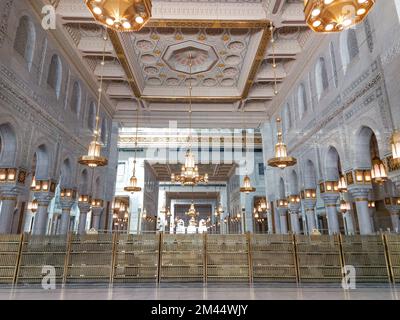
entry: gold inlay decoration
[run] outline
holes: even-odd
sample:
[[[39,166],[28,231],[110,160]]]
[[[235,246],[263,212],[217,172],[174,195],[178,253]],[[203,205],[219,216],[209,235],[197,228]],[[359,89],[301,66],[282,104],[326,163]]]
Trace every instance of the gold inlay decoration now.
[[[252,64],[245,86],[241,95],[237,96],[206,97],[204,96],[192,97],[192,102],[225,102],[229,103],[247,99],[250,89],[256,78],[257,73],[265,55],[268,43],[270,40],[270,32],[267,31],[270,24],[270,20],[245,20],[241,21],[233,20],[184,20],[152,19],[147,23],[146,27],[151,28],[198,28],[249,29],[260,29],[262,33],[258,48],[253,60]],[[156,96],[142,95],[135,78],[134,73],[131,68],[120,39],[118,33],[109,29],[108,31],[110,39],[114,47],[118,58],[127,76],[127,80],[136,98],[151,102],[187,102],[187,97]],[[158,40],[160,38],[154,34],[150,37],[154,40]],[[157,53],[158,49],[153,52],[158,56],[161,52]]]

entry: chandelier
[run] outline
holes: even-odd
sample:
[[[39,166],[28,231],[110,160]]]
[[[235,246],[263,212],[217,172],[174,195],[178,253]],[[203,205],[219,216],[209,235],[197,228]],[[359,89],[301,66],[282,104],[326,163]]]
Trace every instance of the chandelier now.
[[[276,123],[277,121],[277,128],[278,134],[277,132],[278,141],[276,145],[275,146],[275,157],[269,160],[268,161],[268,165],[272,167],[275,167],[283,169],[290,166],[294,166],[297,162],[298,161],[294,158],[287,155],[287,147],[285,143],[284,145],[282,134],[282,129],[280,125],[281,123],[281,119],[277,117]]]
[[[185,165],[183,165],[181,169],[181,173],[177,175],[173,174],[171,176],[171,181],[175,183],[176,182],[180,183],[183,185],[188,186],[195,185],[199,183],[208,183],[208,174],[200,175],[198,167],[195,163],[195,159],[193,154],[191,150],[188,150],[185,156]]]
[[[367,15],[374,5],[375,0],[304,0],[304,10],[306,21],[311,29],[316,32],[338,32],[353,26],[361,22]]]
[[[99,140],[100,136],[99,125],[100,115],[99,117],[100,110],[102,93],[103,81],[103,77],[105,61],[105,48],[107,41],[107,36],[104,36],[103,41],[104,39],[103,58],[102,56],[101,66],[100,85],[98,91],[99,93],[98,98],[96,119],[96,123],[93,140],[89,143],[88,154],[80,157],[78,161],[80,164],[94,168],[94,167],[105,166],[109,163],[106,157],[101,156],[101,149],[103,145]]]
[[[190,216],[188,217],[194,218],[198,216],[199,216],[199,214],[196,210],[193,202],[192,202],[188,211],[184,213],[186,214],[184,215]]]
[[[224,212],[223,208],[221,204],[219,204],[218,207],[215,208],[214,216],[215,215],[217,217],[221,215],[223,212],[224,214]]]
[[[255,190],[257,189],[251,186],[251,181],[249,176],[247,175],[246,175],[243,180],[243,185],[240,189],[240,192],[248,194],[249,193],[257,191]]]
[[[191,150],[192,134],[192,82],[191,84],[192,76],[192,55],[193,54],[189,53],[189,66],[190,70],[189,87],[189,125],[190,125],[188,141],[189,141],[189,147],[186,153],[185,158],[185,164],[182,166],[180,174],[171,174],[171,181],[180,183],[185,186],[193,186],[199,183],[208,183],[208,174],[200,175],[198,167],[195,163],[195,159],[194,155]]]
[[[137,105],[136,120],[136,124],[135,143],[135,152],[133,166],[133,174],[131,178],[130,177],[130,181],[129,185],[124,188],[124,191],[133,193],[135,192],[139,192],[143,189],[142,188],[138,186],[138,182],[136,177],[135,174],[136,170],[137,154],[138,138],[138,134],[139,114],[139,102]]]
[[[148,22],[151,17],[152,4],[150,0],[86,0],[86,4],[96,21],[97,21],[109,28],[119,32],[138,31]]]
[[[348,191],[347,186],[346,177],[345,179],[344,175],[341,175],[338,182],[338,191],[341,193],[346,193]]]
[[[376,157],[372,159],[372,163],[371,176],[372,182],[379,184],[383,184],[384,182],[388,180],[388,178],[385,166],[383,162],[377,157]]]
[[[392,144],[392,156],[394,160],[400,160],[400,132],[395,132],[392,137],[391,146]]]

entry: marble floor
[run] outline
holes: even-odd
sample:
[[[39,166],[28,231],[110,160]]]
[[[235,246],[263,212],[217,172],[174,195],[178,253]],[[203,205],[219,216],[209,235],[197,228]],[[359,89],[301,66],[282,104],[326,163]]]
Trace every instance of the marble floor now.
[[[68,285],[63,288],[58,287],[54,290],[44,290],[39,286],[35,287],[29,286],[10,287],[0,286],[0,300],[71,300],[144,300],[399,300],[400,294],[400,286],[384,285],[363,285],[351,290],[343,290],[340,286],[320,285],[313,285],[257,284],[250,285],[236,284],[227,285],[223,284],[210,284],[206,285],[200,284],[166,284],[154,285],[142,284],[140,285],[116,285],[112,286],[92,285]]]

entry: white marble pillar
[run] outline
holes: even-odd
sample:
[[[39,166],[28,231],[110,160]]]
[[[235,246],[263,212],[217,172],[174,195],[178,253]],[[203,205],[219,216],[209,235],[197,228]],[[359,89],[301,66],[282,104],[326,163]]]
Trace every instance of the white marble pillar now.
[[[70,219],[70,213],[72,206],[75,202],[72,200],[61,200],[60,202],[62,210],[61,217],[60,226],[58,232],[58,234],[62,235],[66,235],[69,231]]]
[[[103,208],[101,207],[94,207],[96,208],[92,208],[92,220],[91,227],[97,230],[99,230],[100,226],[100,222],[101,214],[103,210]]]
[[[267,210],[266,214],[267,218],[267,224],[268,230],[268,234],[273,234],[273,226],[272,215],[271,210]]]
[[[34,217],[34,223],[32,233],[34,235],[45,235],[46,233],[48,218],[48,206],[50,202],[53,197],[53,195],[46,193],[38,192],[40,193],[35,193],[35,196],[34,196],[37,201],[38,205],[37,211]]]
[[[347,211],[344,215],[343,217],[346,223],[347,231],[347,235],[354,235],[355,233],[353,221],[353,212],[351,211]]]
[[[84,234],[86,231],[86,227],[87,215],[90,210],[90,204],[88,203],[78,203],[78,206],[80,211],[78,229],[78,234]]]
[[[340,233],[340,230],[338,218],[338,212],[337,208],[339,196],[339,193],[327,193],[322,195],[324,202],[326,210],[328,224],[329,234],[331,235]]]
[[[277,210],[279,214],[280,224],[280,233],[282,234],[286,234],[288,233],[287,216],[287,208],[278,208]]]
[[[311,234],[312,230],[317,228],[315,216],[315,210],[316,200],[310,199],[304,199],[303,202],[305,213],[306,214],[307,228],[308,234]]]
[[[300,226],[299,215],[300,203],[289,203],[289,212],[291,224],[291,230],[293,234],[300,234],[300,230],[301,230]]]
[[[373,229],[371,223],[370,215],[368,205],[368,197],[371,187],[366,186],[366,187],[357,186],[349,190],[351,194],[356,205],[359,225],[360,234],[363,235],[373,234]]]
[[[388,211],[390,212],[392,225],[392,230],[397,233],[399,233],[399,215],[400,207],[398,206],[387,206]]]
[[[0,217],[0,234],[9,234],[12,230],[12,226],[13,216],[16,206],[17,202],[17,198],[19,194],[18,190],[14,187],[2,187],[0,190],[0,198],[2,203]]]

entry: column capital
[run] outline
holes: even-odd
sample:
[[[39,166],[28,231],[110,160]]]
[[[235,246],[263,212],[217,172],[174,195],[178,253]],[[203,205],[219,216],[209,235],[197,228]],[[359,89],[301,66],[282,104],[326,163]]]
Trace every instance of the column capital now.
[[[349,186],[348,190],[351,195],[352,195],[353,199],[357,202],[357,200],[360,201],[368,201],[369,194],[372,189],[372,185],[362,185],[364,186],[359,185],[357,186]]]
[[[277,210],[280,216],[286,216],[287,212],[288,209],[286,208],[279,207],[281,208],[277,208]]]
[[[388,211],[389,211],[391,215],[398,215],[400,211],[400,206],[394,205],[387,205],[386,207]]]
[[[1,185],[0,188],[0,199],[7,200],[7,199],[12,200],[16,199],[21,193],[22,195],[22,188],[15,185]]]
[[[300,209],[300,203],[292,203],[290,201],[288,207],[289,211],[290,211],[294,213],[297,213]]]
[[[325,206],[327,205],[336,206],[337,202],[340,197],[340,195],[337,191],[336,193],[327,193],[321,194],[321,198],[324,200]]]
[[[34,198],[37,200],[38,204],[38,206],[48,206],[48,205],[53,198],[54,194],[53,193],[45,192],[35,192],[34,194]]]
[[[302,199],[303,206],[304,204],[304,209],[307,211],[314,211],[316,204],[316,199],[304,199],[303,201]]]
[[[75,202],[74,200],[60,200],[60,204],[63,211],[66,210],[71,210],[72,207]]]
[[[100,216],[103,210],[103,207],[92,207],[92,215]]]
[[[83,202],[79,202],[78,205],[78,207],[81,213],[86,213],[90,211],[91,205],[89,203]]]

